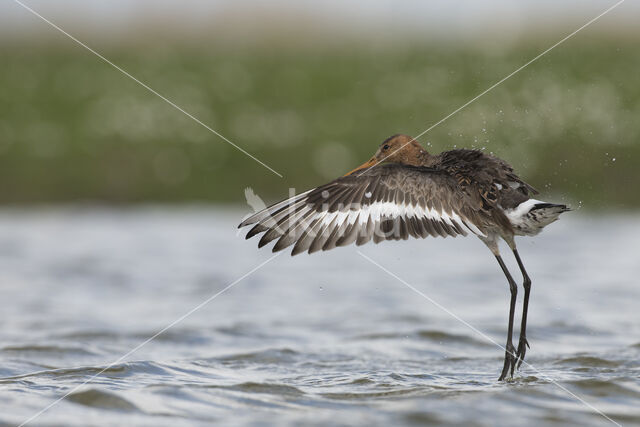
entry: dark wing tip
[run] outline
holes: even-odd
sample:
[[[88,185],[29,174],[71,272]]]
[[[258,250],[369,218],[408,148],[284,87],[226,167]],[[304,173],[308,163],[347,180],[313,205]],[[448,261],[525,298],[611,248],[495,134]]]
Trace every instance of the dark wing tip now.
[[[298,245],[296,244],[293,248],[291,252],[291,256],[294,256],[306,251],[307,249],[308,248],[304,245]]]
[[[278,244],[280,241],[279,239],[273,247],[272,250],[273,253],[279,252],[285,249],[291,245],[289,244],[284,245],[282,244],[278,245]]]
[[[253,219],[254,215],[252,215],[248,218],[247,218],[240,223],[237,228],[239,229],[257,222]]]
[[[251,228],[245,237],[245,239],[249,239],[260,233],[265,232],[269,230],[269,227],[266,226],[262,224],[258,223],[252,228]]]

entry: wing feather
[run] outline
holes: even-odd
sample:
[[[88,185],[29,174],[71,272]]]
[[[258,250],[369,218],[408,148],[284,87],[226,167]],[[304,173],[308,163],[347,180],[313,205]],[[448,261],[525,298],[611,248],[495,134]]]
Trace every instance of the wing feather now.
[[[311,253],[351,244],[361,245],[373,240],[374,244],[386,240],[405,240],[409,238],[425,238],[429,236],[448,236],[467,235],[469,231],[477,235],[485,235],[492,219],[490,212],[485,212],[475,199],[475,195],[465,193],[454,176],[442,170],[396,164],[385,164],[369,169],[364,169],[275,204],[251,216],[241,223],[239,227],[254,224],[247,234],[247,239],[264,232],[258,244],[261,247],[277,239],[272,251],[278,251],[293,245],[292,255],[307,251]]]
[[[314,238],[309,248],[308,253],[310,254],[321,250],[325,243],[328,239],[336,226],[337,216],[333,216],[333,219],[325,226],[319,230],[317,234]]]

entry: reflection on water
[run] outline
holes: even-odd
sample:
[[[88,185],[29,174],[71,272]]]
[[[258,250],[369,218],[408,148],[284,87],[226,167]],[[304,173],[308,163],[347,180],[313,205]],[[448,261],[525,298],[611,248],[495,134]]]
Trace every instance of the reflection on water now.
[[[531,346],[525,366],[512,383],[497,383],[504,352],[361,257],[353,247],[307,256],[280,255],[132,355],[101,373],[102,368],[272,256],[235,232],[243,212],[208,208],[145,208],[121,210],[67,208],[42,211],[3,210],[0,214],[0,400],[0,423],[17,424],[100,372],[94,380],[39,417],[38,422],[80,426],[88,423],[168,425],[214,421],[238,424],[321,424],[330,423],[511,425],[537,423],[607,425],[607,421],[554,384],[559,383],[622,424],[640,423],[640,338],[638,242],[640,238],[640,217],[611,215],[594,217],[571,213],[536,238],[520,240],[520,251],[533,279],[528,336]],[[509,299],[508,287],[490,252],[478,240],[457,238],[385,243],[361,248],[363,252],[498,342],[504,343]]]

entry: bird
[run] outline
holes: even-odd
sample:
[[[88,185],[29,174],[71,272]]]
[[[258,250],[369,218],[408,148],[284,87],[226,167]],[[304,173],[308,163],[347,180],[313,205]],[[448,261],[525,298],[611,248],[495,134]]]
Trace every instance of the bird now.
[[[539,192],[519,177],[507,162],[493,155],[477,149],[456,149],[432,155],[409,135],[397,134],[384,140],[370,160],[344,175],[328,183],[285,199],[253,214],[239,224],[239,228],[253,225],[246,235],[246,239],[262,234],[257,247],[262,247],[276,239],[273,252],[280,251],[293,245],[292,256],[306,251],[310,254],[352,244],[419,238],[476,235],[493,254],[508,282],[510,293],[509,317],[504,362],[498,382],[513,377],[514,371],[520,368],[529,345],[526,336],[527,318],[531,281],[515,243],[515,236],[535,236],[545,227],[558,219],[560,214],[571,210],[567,205],[546,202],[531,198]],[[524,296],[518,348],[513,345],[513,329],[517,284],[504,262],[499,247],[500,240],[505,241],[512,252],[521,273]]]

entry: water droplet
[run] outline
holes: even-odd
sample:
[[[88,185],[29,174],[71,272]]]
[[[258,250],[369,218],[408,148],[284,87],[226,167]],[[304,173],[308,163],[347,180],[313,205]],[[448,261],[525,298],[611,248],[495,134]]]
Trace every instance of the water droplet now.
[[[326,199],[327,198],[329,197],[329,193],[328,190],[324,190],[323,192],[322,190],[321,196]]]
[[[616,160],[615,156],[613,159],[612,157],[612,161],[615,162]]]
[[[372,194],[372,192],[368,191],[370,192],[366,192],[365,195],[366,198],[371,198]]]
[[[319,289],[321,291],[325,290],[324,289],[323,286],[320,286]]]

